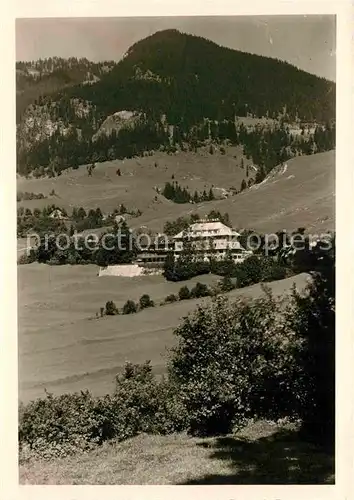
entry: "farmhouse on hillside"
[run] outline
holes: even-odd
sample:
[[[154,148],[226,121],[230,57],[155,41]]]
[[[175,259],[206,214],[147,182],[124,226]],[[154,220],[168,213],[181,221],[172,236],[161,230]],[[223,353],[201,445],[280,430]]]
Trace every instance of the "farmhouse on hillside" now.
[[[60,209],[56,208],[50,213],[49,217],[53,219],[57,219],[61,220],[66,219],[66,218],[63,213]]]

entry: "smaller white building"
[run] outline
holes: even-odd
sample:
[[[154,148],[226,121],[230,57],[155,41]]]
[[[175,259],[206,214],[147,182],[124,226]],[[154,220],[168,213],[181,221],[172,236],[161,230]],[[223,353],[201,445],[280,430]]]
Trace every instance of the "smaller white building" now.
[[[50,213],[49,217],[53,219],[63,220],[66,219],[66,218],[63,213],[60,209],[55,209]]]
[[[183,250],[183,246],[186,241],[193,247],[193,252],[197,255],[199,254],[200,258],[206,261],[213,259],[217,260],[221,260],[230,255],[235,263],[240,263],[253,253],[244,249],[238,240],[239,233],[216,219],[211,220],[205,219],[190,225],[188,229],[179,233],[173,237],[174,243],[174,255],[177,260]]]
[[[125,217],[122,215],[117,215],[114,217],[114,221],[118,224],[119,224],[126,221]]]

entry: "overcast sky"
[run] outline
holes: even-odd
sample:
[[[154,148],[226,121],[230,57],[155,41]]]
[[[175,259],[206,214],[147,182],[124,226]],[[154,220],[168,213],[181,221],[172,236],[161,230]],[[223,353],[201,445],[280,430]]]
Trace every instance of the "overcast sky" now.
[[[16,60],[31,60],[53,56],[68,57],[86,57],[92,61],[107,60],[119,60],[131,45],[137,41],[158,31],[169,28],[175,28],[187,33],[198,35],[214,41],[220,45],[243,51],[285,60],[304,70],[335,81],[335,16],[279,16],[253,17],[249,16],[229,17],[183,17],[145,18],[103,18],[17,19],[16,24]]]

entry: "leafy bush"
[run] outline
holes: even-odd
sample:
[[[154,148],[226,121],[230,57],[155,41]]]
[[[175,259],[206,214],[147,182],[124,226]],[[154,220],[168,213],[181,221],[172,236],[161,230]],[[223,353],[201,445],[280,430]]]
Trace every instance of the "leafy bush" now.
[[[134,301],[130,300],[126,300],[128,301],[124,304],[122,312],[124,314],[132,314],[137,312],[138,308],[137,304]]]
[[[293,297],[295,304],[295,313],[289,319],[294,330],[303,340],[302,348],[297,352],[297,363],[302,367],[301,388],[299,399],[299,412],[302,419],[302,430],[305,437],[315,441],[332,449],[334,448],[335,428],[335,264],[334,255],[326,254],[323,258],[319,269],[312,274],[312,279],[307,288],[307,294],[299,294],[294,288]]]
[[[41,457],[62,456],[80,449],[86,449],[93,445],[101,442],[111,436],[106,430],[105,418],[102,412],[102,405],[100,400],[95,398],[86,390],[85,392],[55,396],[48,394],[46,398],[34,400],[25,407],[20,408],[19,423],[19,439],[20,445],[27,444],[33,451],[34,456],[38,453]]]
[[[198,298],[208,296],[211,294],[207,286],[207,285],[197,282],[197,284],[192,289],[190,293],[190,298]]]
[[[169,367],[170,378],[177,384],[188,413],[190,432],[197,434],[223,434],[231,431],[234,425],[242,426],[246,419],[255,416],[269,418],[292,414],[293,402],[293,381],[298,369],[291,354],[298,342],[281,312],[282,302],[275,300],[268,291],[266,296],[251,302],[241,300],[231,303],[221,297],[214,299],[211,306],[198,307],[194,314],[190,315],[175,332],[179,344],[173,349]]]
[[[144,308],[154,307],[155,304],[154,303],[150,298],[151,297],[147,294],[145,294],[141,296],[139,300],[140,309],[146,309]]]
[[[109,301],[106,303],[105,310],[105,314],[108,315],[114,315],[119,314],[119,313],[118,309],[116,305],[113,301]]]
[[[190,298],[190,292],[188,287],[186,286],[182,286],[184,287],[181,287],[178,293],[179,299],[180,300],[186,300]]]
[[[185,429],[187,424],[187,418],[185,410],[174,386],[164,379],[159,381],[153,376],[150,361],[140,365],[126,364],[123,374],[117,376],[115,392],[113,397],[115,414],[111,420],[114,422],[114,434],[122,439],[143,432],[164,434]]]
[[[124,440],[141,432],[165,434],[185,430],[187,423],[187,416],[183,405],[174,386],[164,379],[158,381],[153,377],[150,364],[148,362],[142,365],[127,364],[122,374],[117,376],[114,394],[95,399],[88,391],[79,393],[56,396],[48,393],[46,398],[40,399],[19,408],[19,429],[20,459],[61,457],[82,450],[87,450],[110,439]]]

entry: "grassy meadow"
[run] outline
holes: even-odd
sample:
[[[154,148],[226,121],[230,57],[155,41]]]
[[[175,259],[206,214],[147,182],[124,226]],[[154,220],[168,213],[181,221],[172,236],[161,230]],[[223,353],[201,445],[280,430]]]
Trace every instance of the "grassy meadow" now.
[[[19,397],[24,402],[44,395],[44,388],[56,394],[88,388],[97,396],[112,391],[115,374],[120,371],[126,361],[137,363],[151,360],[155,373],[164,373],[167,349],[174,345],[173,330],[185,315],[195,309],[197,303],[206,299],[193,299],[160,306],[160,302],[169,294],[177,292],[185,283],[191,288],[198,281],[211,285],[220,278],[210,274],[179,283],[168,282],[161,276],[144,276],[132,278],[116,277],[97,277],[97,266],[51,266],[35,263],[18,267]],[[121,315],[96,319],[96,313],[108,300],[112,300],[121,308],[128,298],[137,301],[145,292],[155,301],[156,307],[131,315]],[[306,274],[271,283],[274,294],[279,295],[289,291],[294,281],[300,289],[306,284]],[[244,289],[231,291],[230,296],[258,297],[262,292],[259,284]]]
[[[198,211],[202,215],[214,209],[229,213],[231,221],[236,228],[251,228],[264,232],[272,232],[284,228],[291,230],[302,226],[307,228],[310,232],[330,230],[334,229],[334,204],[335,152],[331,151],[308,156],[299,156],[288,161],[286,169],[278,170],[266,180],[234,196],[222,199],[196,204],[176,204],[156,192],[156,187],[163,188],[165,183],[175,180],[182,186],[188,187],[189,192],[208,190],[213,187],[215,195],[233,187],[239,191],[242,179],[246,180],[246,165],[251,165],[251,161],[244,158],[239,148],[228,147],[224,156],[219,151],[212,155],[207,152],[189,153],[180,152],[175,155],[156,153],[152,156],[107,162],[97,165],[92,176],[88,176],[85,166],[81,166],[78,170],[65,170],[60,177],[33,179],[17,178],[17,191],[42,193],[48,197],[53,188],[56,195],[42,200],[19,201],[18,205],[30,208],[41,207],[54,203],[67,209],[70,213],[73,206],[82,206],[87,209],[100,207],[103,212],[110,212],[122,203],[129,209],[142,210],[142,216],[133,219],[128,223],[133,227],[146,226],[153,230],[162,231],[164,223],[183,215]],[[249,177],[254,177],[254,170],[249,168]],[[116,172],[119,167],[122,176],[117,176]],[[241,168],[241,159],[243,159],[245,168]]]
[[[295,425],[259,421],[250,424],[240,432],[231,435],[213,438],[203,438],[191,437],[184,434],[174,434],[166,436],[141,435],[119,443],[107,443],[90,452],[77,454],[63,459],[30,462],[20,466],[20,484],[55,485],[104,485],[125,484],[146,485],[151,484],[165,485],[258,484],[334,484],[334,459],[319,448],[301,440]]]

